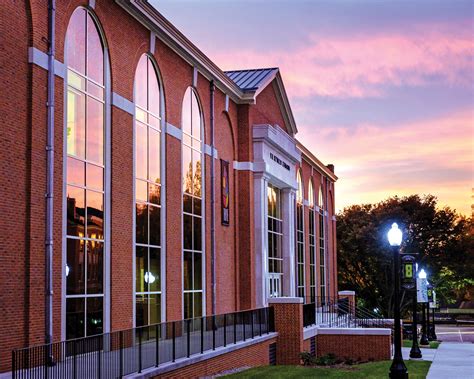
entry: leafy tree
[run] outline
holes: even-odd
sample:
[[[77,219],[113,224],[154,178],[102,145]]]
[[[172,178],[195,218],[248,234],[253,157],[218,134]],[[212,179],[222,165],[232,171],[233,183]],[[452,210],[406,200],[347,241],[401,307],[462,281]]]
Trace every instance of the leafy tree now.
[[[392,317],[393,275],[392,256],[386,235],[393,222],[397,222],[405,237],[400,252],[415,254],[419,263],[429,274],[430,280],[438,289],[437,293],[443,304],[452,303],[469,294],[474,282],[474,257],[473,220],[461,216],[449,208],[437,209],[437,198],[429,194],[425,196],[414,195],[405,197],[393,197],[376,204],[353,205],[344,209],[338,216],[337,232],[338,246],[339,289],[353,289],[366,307],[377,310],[386,317]],[[409,292],[402,292],[401,299],[402,314],[409,309],[411,298]]]

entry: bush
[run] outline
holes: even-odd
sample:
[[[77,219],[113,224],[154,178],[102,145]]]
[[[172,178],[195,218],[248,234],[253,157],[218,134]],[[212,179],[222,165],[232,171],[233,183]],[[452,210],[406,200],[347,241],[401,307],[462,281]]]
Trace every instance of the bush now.
[[[323,366],[328,366],[336,364],[336,358],[335,354],[331,353],[327,353],[329,354],[316,358],[315,362],[317,366],[318,365]]]
[[[309,366],[314,364],[315,362],[315,360],[311,353],[310,353],[306,351],[300,353],[300,357],[303,362],[304,367],[305,366]]]

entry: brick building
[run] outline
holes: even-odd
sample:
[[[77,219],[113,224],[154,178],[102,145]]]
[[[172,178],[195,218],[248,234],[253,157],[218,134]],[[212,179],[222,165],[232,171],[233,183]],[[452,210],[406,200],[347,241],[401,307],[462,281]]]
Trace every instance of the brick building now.
[[[0,341],[1,371],[8,371],[10,352],[14,348],[87,336],[144,325],[267,306],[269,297],[304,297],[306,301],[337,296],[334,196],[334,166],[325,166],[296,138],[297,130],[279,68],[223,72],[179,31],[146,1],[60,0],[52,12],[46,0],[33,0],[2,3],[2,92],[1,164],[0,229],[1,296]]]

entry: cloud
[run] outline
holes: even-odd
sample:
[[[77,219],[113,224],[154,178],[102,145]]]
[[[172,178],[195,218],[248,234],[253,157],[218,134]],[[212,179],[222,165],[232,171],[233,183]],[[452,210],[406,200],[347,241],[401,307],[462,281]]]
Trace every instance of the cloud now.
[[[473,78],[473,57],[474,45],[469,26],[462,24],[455,28],[447,29],[434,24],[417,34],[407,34],[388,32],[372,35],[357,35],[334,37],[310,35],[306,43],[291,47],[285,46],[281,48],[274,47],[266,49],[257,46],[240,49],[221,49],[210,52],[210,56],[225,69],[251,68],[266,66],[280,66],[287,91],[293,97],[323,96],[345,98],[377,97],[384,95],[384,86],[421,86],[436,83],[443,83],[450,86],[471,86]],[[415,28],[409,31],[414,33]]]
[[[307,126],[300,127],[300,139],[318,156],[325,162],[329,157],[336,167],[336,173],[340,178],[337,184],[337,209],[354,203],[379,201],[391,195],[405,195],[415,193],[431,193],[439,197],[440,205],[450,205],[465,214],[470,214],[470,199],[473,182],[474,110],[468,109],[449,114],[444,117],[408,123],[388,128],[367,124],[358,126],[351,130],[335,125],[331,127],[318,128]]]

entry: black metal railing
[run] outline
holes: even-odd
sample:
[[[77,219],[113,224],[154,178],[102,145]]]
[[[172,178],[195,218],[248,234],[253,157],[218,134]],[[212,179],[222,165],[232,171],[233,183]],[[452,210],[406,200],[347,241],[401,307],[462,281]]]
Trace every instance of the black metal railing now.
[[[115,378],[134,373],[139,373],[146,369],[198,354],[266,334],[274,331],[274,323],[273,308],[261,308],[257,309],[184,320],[167,322],[77,339],[14,350],[12,354],[12,379],[21,378]]]

